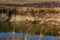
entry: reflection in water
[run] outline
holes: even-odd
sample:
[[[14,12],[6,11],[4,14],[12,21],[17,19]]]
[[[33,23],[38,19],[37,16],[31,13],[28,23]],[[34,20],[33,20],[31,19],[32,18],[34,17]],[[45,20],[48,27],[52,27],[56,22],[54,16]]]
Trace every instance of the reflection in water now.
[[[11,38],[12,37],[12,33],[10,32],[4,33],[6,32],[1,32],[0,34],[0,38],[5,38],[7,37]],[[41,36],[35,35],[28,35],[28,39],[31,40],[39,40],[39,37]],[[43,36],[43,40],[52,40],[53,37],[54,39],[55,40],[60,40],[58,38],[51,36]],[[25,36],[25,34],[23,33],[15,33],[15,37],[20,36],[22,38],[26,37]]]

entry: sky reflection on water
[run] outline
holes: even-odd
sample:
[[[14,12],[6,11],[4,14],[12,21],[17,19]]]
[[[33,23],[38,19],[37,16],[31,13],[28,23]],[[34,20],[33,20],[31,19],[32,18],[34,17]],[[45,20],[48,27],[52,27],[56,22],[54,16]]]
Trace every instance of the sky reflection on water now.
[[[7,37],[11,38],[12,37],[12,33],[10,32],[4,33],[6,32],[1,32],[0,34],[0,38],[5,38]],[[28,35],[28,39],[31,40],[39,40],[39,37],[41,36],[35,35]],[[51,36],[45,36],[44,35],[43,40],[52,40],[54,37],[54,40],[60,40],[58,38]],[[15,33],[15,37],[20,36],[22,38],[26,37],[25,36],[25,34],[23,33]]]

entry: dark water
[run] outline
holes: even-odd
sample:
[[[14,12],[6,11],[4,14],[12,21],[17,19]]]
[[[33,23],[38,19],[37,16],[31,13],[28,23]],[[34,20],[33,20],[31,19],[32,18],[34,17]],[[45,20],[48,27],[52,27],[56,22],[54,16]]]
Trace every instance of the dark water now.
[[[12,33],[10,32],[4,33],[6,32],[2,32],[1,34],[0,32],[0,38],[4,38],[8,37],[11,38],[12,37]],[[40,36],[36,35],[28,35],[28,39],[31,40],[39,40]],[[43,40],[50,40],[54,39],[55,40],[60,40],[58,38],[51,36],[43,36]],[[21,33],[15,33],[15,37],[20,36],[22,38],[26,37],[25,36],[25,34]]]

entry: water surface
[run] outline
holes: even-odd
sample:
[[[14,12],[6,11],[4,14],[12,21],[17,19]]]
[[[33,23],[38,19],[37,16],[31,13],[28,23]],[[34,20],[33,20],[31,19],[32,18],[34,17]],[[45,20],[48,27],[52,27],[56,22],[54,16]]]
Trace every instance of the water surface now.
[[[11,38],[12,37],[12,33],[10,32],[5,33],[7,32],[0,32],[0,38],[6,38],[7,37]],[[28,38],[30,40],[40,40],[38,39],[42,36],[34,35],[28,35],[27,39]],[[50,36],[43,36],[43,38],[41,39],[46,40],[54,40],[52,39],[56,40],[60,40],[56,37]],[[22,38],[26,37],[25,36],[25,34],[23,33],[15,33],[15,37],[20,36]]]

